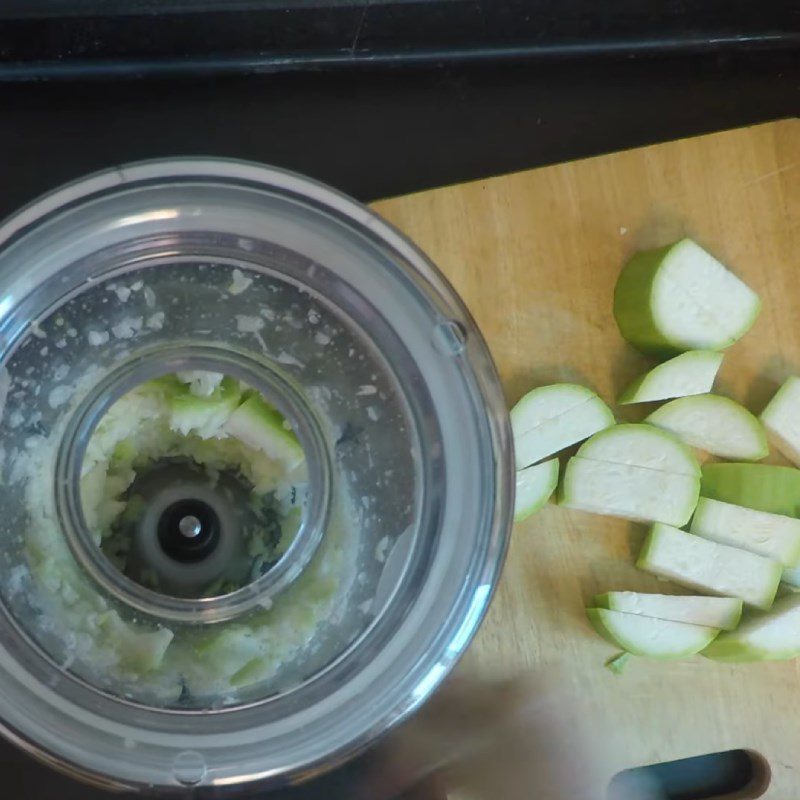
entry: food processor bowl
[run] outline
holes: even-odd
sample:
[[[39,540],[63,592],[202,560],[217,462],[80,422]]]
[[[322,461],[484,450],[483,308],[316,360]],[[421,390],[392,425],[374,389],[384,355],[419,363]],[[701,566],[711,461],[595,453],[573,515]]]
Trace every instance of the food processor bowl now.
[[[73,774],[108,786],[217,793],[297,783],[352,756],[414,710],[431,694],[467,646],[489,603],[504,557],[513,506],[513,457],[504,399],[487,346],[455,291],[417,248],[369,209],[321,184],[283,170],[237,161],[180,159],[141,163],[103,172],[57,190],[21,211],[0,227],[0,389],[1,399],[0,722],[5,735],[39,757]],[[92,536],[81,494],[81,467],[91,438],[118,398],[160,376],[197,370],[229,375],[267,400],[283,417],[305,453],[307,488],[298,530],[288,547],[243,585],[201,597],[191,590],[195,556],[174,567],[166,593],[117,570]],[[149,514],[160,519],[168,510],[187,537],[200,532],[203,514],[222,502],[221,524],[243,504],[170,464],[148,481]],[[117,671],[94,639],[145,630],[134,648],[138,667]],[[138,644],[148,639],[181,643],[183,656],[164,668],[144,667]],[[222,681],[212,667],[258,639],[258,656]]]

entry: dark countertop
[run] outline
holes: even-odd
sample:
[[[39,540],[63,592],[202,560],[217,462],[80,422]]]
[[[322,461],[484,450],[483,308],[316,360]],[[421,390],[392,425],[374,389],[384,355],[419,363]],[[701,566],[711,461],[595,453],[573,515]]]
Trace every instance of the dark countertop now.
[[[52,187],[86,173],[126,161],[176,155],[211,155],[251,159],[294,169],[332,184],[365,201],[640,145],[800,114],[800,51],[712,52],[686,57],[636,55],[569,59],[540,57],[518,60],[398,68],[346,69],[304,73],[114,81],[0,83],[0,150],[6,155],[0,164],[0,216]]]

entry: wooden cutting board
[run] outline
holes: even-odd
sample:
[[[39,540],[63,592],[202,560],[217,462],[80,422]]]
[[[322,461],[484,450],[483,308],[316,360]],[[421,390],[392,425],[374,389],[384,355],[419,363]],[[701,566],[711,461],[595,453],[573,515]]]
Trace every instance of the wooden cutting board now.
[[[489,343],[503,381],[509,406],[533,386],[564,380],[585,383],[611,403],[624,385],[651,364],[621,339],[612,316],[612,291],[621,265],[632,252],[692,236],[740,276],[763,298],[763,310],[753,329],[726,353],[716,387],[758,413],[785,376],[800,373],[800,120],[790,120],[608,155],[380,202],[374,208],[416,241],[448,276],[470,308]],[[773,776],[766,797],[787,800],[800,797],[800,661],[727,666],[698,657],[676,663],[633,660],[620,677],[602,666],[616,650],[593,633],[586,621],[583,608],[595,593],[611,590],[680,591],[636,570],[632,562],[644,536],[644,526],[551,506],[515,528],[502,581],[487,618],[466,659],[466,668],[480,674],[503,675],[540,666],[554,666],[598,718],[612,720],[613,733],[623,741],[623,753],[607,763],[608,778],[624,768],[736,748],[751,749],[765,757]],[[647,406],[619,411],[619,420],[638,421]]]

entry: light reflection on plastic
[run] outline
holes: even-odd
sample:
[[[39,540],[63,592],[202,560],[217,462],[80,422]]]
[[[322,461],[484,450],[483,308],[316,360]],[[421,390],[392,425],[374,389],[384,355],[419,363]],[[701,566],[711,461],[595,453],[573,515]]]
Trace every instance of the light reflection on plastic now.
[[[256,773],[252,773],[244,775],[238,774],[231,777],[217,777],[209,781],[210,785],[217,786],[222,786],[243,784],[251,783],[257,781],[268,779],[280,774],[280,769],[272,769]]]
[[[0,302],[0,318],[4,317],[10,310],[13,305],[13,297],[10,295],[6,295]]]
[[[413,692],[413,696],[415,700],[423,699],[428,696],[444,676],[446,672],[446,667],[441,664],[436,664],[430,670],[424,678],[418,683]]]
[[[450,643],[448,649],[449,654],[456,654],[461,652],[466,647],[470,637],[472,635],[485,608],[491,591],[491,586],[488,584],[482,584],[476,588],[469,608],[462,624]]]
[[[122,218],[119,222],[119,226],[122,227],[163,220],[174,219],[180,215],[178,209],[159,209],[128,216]]]

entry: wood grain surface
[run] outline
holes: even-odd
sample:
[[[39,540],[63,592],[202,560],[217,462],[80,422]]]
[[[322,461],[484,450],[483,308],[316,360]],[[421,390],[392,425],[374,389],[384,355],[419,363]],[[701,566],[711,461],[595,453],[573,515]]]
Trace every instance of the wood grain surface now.
[[[752,331],[727,351],[715,389],[759,412],[784,377],[800,373],[800,120],[791,120],[643,148],[380,202],[374,207],[418,243],[445,272],[472,311],[489,344],[503,380],[509,406],[533,386],[564,380],[585,383],[611,403],[626,383],[652,364],[621,339],[612,316],[612,292],[620,267],[631,253],[691,235],[743,279],[763,298],[763,310]],[[595,593],[611,590],[681,591],[635,569],[632,562],[643,538],[645,526],[551,506],[515,528],[503,578],[486,620],[465,661],[465,669],[481,674],[506,675],[531,668],[553,667],[587,705],[586,727],[600,723],[623,746],[607,759],[608,777],[625,768],[734,748],[752,749],[766,758],[773,776],[765,796],[782,800],[800,797],[800,661],[723,666],[699,657],[675,663],[634,659],[619,677],[602,666],[615,651],[588,628],[583,608]],[[639,420],[654,405],[616,409],[619,420]],[[786,463],[774,454],[767,461]]]

